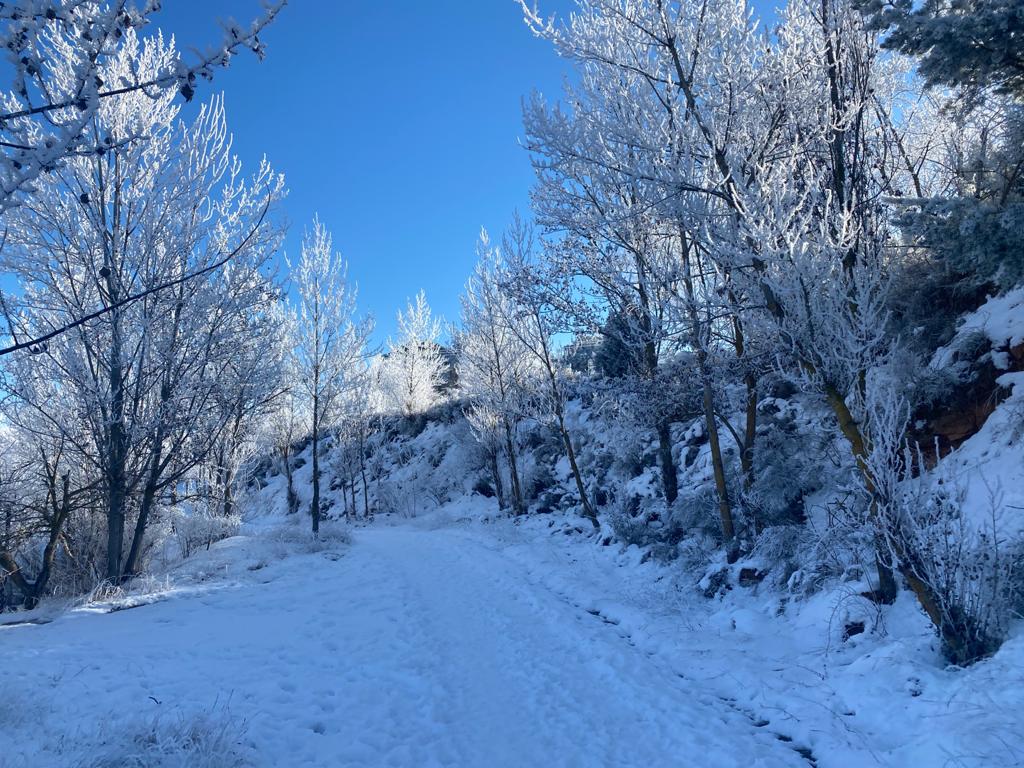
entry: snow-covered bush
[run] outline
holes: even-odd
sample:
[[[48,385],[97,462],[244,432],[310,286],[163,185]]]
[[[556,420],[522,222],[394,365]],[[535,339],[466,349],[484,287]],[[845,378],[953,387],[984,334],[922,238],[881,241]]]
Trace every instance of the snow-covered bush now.
[[[691,491],[681,493],[672,509],[672,518],[677,526],[688,532],[695,532],[706,535],[717,541],[721,540],[721,530],[717,520],[717,502],[714,489],[708,486],[704,486]]]
[[[938,597],[936,608],[941,614],[941,633],[946,659],[957,664],[971,663],[996,651],[1007,635],[1011,618],[1019,608],[1024,588],[1020,542],[1008,541],[1004,534],[1005,513],[1000,494],[992,492],[989,507],[984,516],[966,504],[964,493],[940,473],[939,482],[929,482],[930,478],[911,483],[900,500],[900,545],[917,553],[919,558],[908,564],[913,575],[927,583]]]
[[[805,498],[823,485],[827,471],[823,472],[822,459],[837,451],[830,445],[831,438],[821,426],[821,413],[807,414],[802,403],[778,398],[766,398],[761,407],[763,423],[756,440],[753,482],[743,492],[744,503],[749,515],[753,517],[758,528],[802,521],[804,516],[803,503]]]
[[[766,573],[769,581],[780,587],[785,586],[794,572],[800,568],[802,563],[808,562],[813,546],[813,535],[805,525],[774,525],[764,529],[757,538],[751,553],[751,558],[757,561]]]
[[[405,518],[413,518],[426,511],[437,508],[443,499],[436,486],[427,479],[416,478],[413,482],[403,483],[387,481],[380,484],[378,491],[378,502],[382,511],[396,514]]]
[[[629,503],[617,502],[602,509],[617,540],[628,546],[646,547],[653,542],[653,533],[642,516],[638,515],[639,510],[631,509]]]
[[[180,556],[184,559],[189,557],[195,552],[203,548],[207,549],[217,541],[236,535],[241,524],[241,517],[237,514],[225,515],[203,508],[194,509],[187,511],[176,508],[169,513],[171,535],[176,543]]]

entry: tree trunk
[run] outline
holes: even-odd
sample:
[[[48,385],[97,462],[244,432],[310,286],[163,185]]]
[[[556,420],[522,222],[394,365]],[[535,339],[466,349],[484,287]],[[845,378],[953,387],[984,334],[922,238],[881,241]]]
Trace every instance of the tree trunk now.
[[[693,266],[691,262],[691,246],[685,230],[680,226],[679,234],[684,275],[683,280],[687,298],[686,305],[689,316],[691,345],[695,351],[702,384],[703,404],[705,423],[707,429],[723,536],[729,562],[735,562],[739,556],[731,507],[714,406],[713,390],[702,329],[702,323],[698,309],[693,279]]]
[[[123,578],[135,577],[138,573],[145,533],[151,511],[155,503],[157,485],[159,481],[163,439],[162,429],[158,428],[158,433],[156,438],[147,479],[128,557],[123,570]]]
[[[283,468],[286,478],[286,492],[287,514],[293,514],[298,511],[299,505],[299,499],[294,486],[293,470],[291,463],[291,453],[290,446],[281,450]]]
[[[584,514],[591,522],[596,531],[601,527],[597,515],[588,497],[576,457],[570,436],[565,423],[562,393],[559,387],[553,362],[548,345],[548,341],[543,331],[543,325],[538,316],[537,326],[542,338],[540,349],[551,389],[551,395],[554,413],[561,434],[573,477],[579,493]]]
[[[744,436],[744,442],[741,448],[741,468],[743,479],[744,491],[750,491],[754,480],[754,458],[757,424],[758,392],[756,379],[753,374],[747,373],[744,377],[746,392]]]
[[[559,428],[562,436],[571,470],[580,496],[585,516],[590,520],[595,530],[600,530],[600,525],[597,515],[588,497],[577,462],[575,453],[570,436],[565,425],[564,418],[560,405],[558,411],[558,418]]]
[[[657,425],[657,434],[659,442],[658,456],[661,468],[663,488],[667,505],[675,502],[678,496],[678,482],[672,450],[671,433],[671,427],[669,422],[665,420],[660,420]]]
[[[866,491],[872,499],[869,509],[869,520],[879,529],[877,517],[876,485],[867,463],[867,445],[859,426],[849,409],[844,396],[831,384],[825,386],[826,398],[837,419],[840,430],[848,442],[864,482]],[[897,596],[898,588],[892,568],[888,561],[888,550],[884,537],[876,533],[875,552],[875,562],[878,578],[878,586],[875,595],[879,603],[892,604]]]
[[[312,530],[314,537],[318,537],[319,533],[321,512],[320,507],[320,478],[319,455],[319,429],[317,424],[314,424],[312,442],[312,495],[311,508]],[[314,408],[317,408],[317,398],[314,396]]]
[[[35,607],[41,599],[52,573],[57,548],[61,538],[64,525],[70,513],[70,483],[69,476],[66,472],[62,478],[62,494],[59,508],[55,505],[50,534],[43,554],[41,570],[35,581],[33,592],[28,607]]]
[[[496,447],[492,447],[487,450],[489,462],[491,467],[492,480],[494,484],[496,496],[500,511],[504,512],[507,508],[504,491],[504,487],[498,460],[498,451]]]
[[[344,514],[346,522],[350,520],[353,510],[353,506],[350,502],[348,490],[349,483],[347,478],[341,480],[341,494],[344,505]]]
[[[658,458],[661,470],[663,490],[667,505],[674,504],[678,496],[678,486],[677,471],[673,456],[671,438],[671,424],[669,420],[658,417],[655,429],[659,440]],[[656,379],[658,371],[658,356],[657,347],[653,340],[649,340],[644,344],[643,353],[645,373],[648,380],[652,381]],[[642,317],[642,330],[650,336],[652,330],[648,307],[647,294],[645,290],[640,290],[640,296],[644,311]]]
[[[513,506],[516,515],[521,515],[525,513],[525,507],[521,484],[518,469],[518,462],[516,454],[513,428],[508,419],[503,419],[505,435],[505,445],[510,471],[510,480],[512,488]]]
[[[105,436],[106,455],[102,463],[107,493],[107,550],[106,577],[113,584],[120,579],[124,537],[125,511],[127,500],[127,479],[126,474],[128,438],[124,424],[126,388],[122,358],[121,311],[113,308],[110,314],[111,341],[108,357],[107,381],[111,400]],[[114,178],[110,188],[111,228],[107,226],[107,204],[100,205],[100,215],[104,224],[103,264],[107,306],[114,307],[122,296],[118,275],[119,249],[122,235],[120,231],[122,201],[121,174],[119,156],[115,154],[113,170]],[[97,170],[101,199],[107,201],[107,185],[104,178],[104,166],[97,162]]]
[[[370,512],[368,490],[368,484],[366,470],[365,443],[361,437],[360,444],[360,474],[361,478],[364,504],[364,519],[370,519]]]
[[[107,579],[115,584],[120,577],[123,552],[126,496],[126,462],[127,438],[123,423],[124,415],[124,385],[120,357],[120,344],[118,340],[113,346],[111,353],[111,367],[109,379],[112,396],[111,421],[108,430],[106,473],[108,517],[107,524]],[[115,339],[120,336],[115,331]]]
[[[50,500],[52,507],[49,536],[43,552],[41,570],[33,582],[26,579],[19,566],[11,553],[6,551],[0,551],[0,567],[7,571],[7,576],[23,595],[26,608],[32,609],[37,606],[44,593],[53,569],[56,553],[62,534],[64,525],[70,513],[70,476],[66,473],[62,476],[61,499],[57,501],[56,477],[52,476],[48,479]]]
[[[358,517],[357,513],[356,482],[356,476],[354,471],[350,473],[348,487],[351,499],[352,517]]]
[[[233,514],[234,508],[233,486],[235,478],[234,470],[226,467],[223,471],[222,480],[222,494],[223,498],[222,511],[223,516],[226,518]]]

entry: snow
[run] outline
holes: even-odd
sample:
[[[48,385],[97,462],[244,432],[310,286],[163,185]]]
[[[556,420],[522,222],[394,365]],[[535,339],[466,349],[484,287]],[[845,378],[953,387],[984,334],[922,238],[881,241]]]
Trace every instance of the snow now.
[[[456,506],[415,520],[356,528],[350,545],[342,535],[313,547],[295,527],[286,534],[265,526],[216,545],[183,565],[149,604],[107,613],[117,602],[74,609],[43,625],[0,626],[5,713],[0,725],[6,767],[126,765],[122,755],[178,733],[167,725],[201,723],[228,735],[234,760],[212,765],[293,766],[635,766],[674,765],[778,767],[1019,765],[1024,753],[1012,737],[1022,726],[1024,638],[1014,637],[994,659],[964,671],[941,669],[930,633],[908,594],[890,611],[890,638],[864,634],[845,644],[826,631],[838,608],[826,592],[779,620],[777,598],[737,589],[721,600],[705,601],[670,568],[642,561],[638,548],[604,547],[536,517],[524,524],[473,519],[477,510]],[[189,757],[176,762],[140,761],[138,765],[199,765]]]
[[[978,310],[966,315],[957,331],[961,334],[973,331],[983,332],[997,347],[1003,345],[1014,347],[1024,343],[1024,287],[1011,290],[1000,296],[988,299]]]
[[[1010,394],[986,420],[981,429],[967,440],[943,462],[947,481],[951,480],[963,491],[963,508],[968,511],[975,525],[986,530],[995,529],[1003,540],[1011,540],[1024,532],[1024,419],[1024,372],[1001,374],[998,382],[1010,390]]]
[[[1024,637],[1020,625],[996,656],[965,670],[944,667],[935,634],[909,592],[892,607],[877,607],[861,597],[864,569],[849,568],[812,588],[780,571],[752,587],[737,587],[738,568],[769,566],[781,556],[758,552],[730,567],[720,557],[695,567],[685,555],[659,563],[648,548],[617,543],[568,511],[511,519],[499,514],[495,500],[472,492],[475,478],[464,420],[433,421],[380,455],[385,472],[374,494],[379,506],[396,512],[350,527],[334,520],[325,527],[326,541],[313,544],[305,532],[306,517],[285,513],[283,478],[272,471],[244,500],[244,534],[215,544],[130,594],[61,611],[52,603],[12,619],[38,618],[43,624],[0,625],[0,741],[3,766],[233,768],[240,766],[737,766],[847,768],[851,766],[1008,768],[1024,764],[1024,750],[1011,735],[1024,731]],[[1024,506],[1019,374],[1004,375],[1015,391],[944,466],[981,513],[987,505],[985,478],[1001,478],[1003,502]],[[294,483],[303,505],[309,500],[309,447],[300,452]],[[728,587],[701,594],[723,568],[732,569]],[[331,489],[335,457],[328,449],[323,487]],[[683,475],[689,484],[706,471],[700,459]],[[822,505],[831,487],[808,499],[809,514]],[[847,638],[843,629],[859,622],[865,631]],[[656,484],[656,468],[648,467],[641,477]],[[335,515],[344,507],[331,490]],[[593,449],[587,433],[580,450]]]
[[[1018,287],[999,296],[990,298],[976,310],[964,316],[959,325],[953,342],[937,350],[931,364],[933,368],[940,369],[952,365],[958,342],[974,334],[980,334],[989,340],[993,349],[991,353],[993,364],[999,369],[1006,370],[1010,365],[1009,356],[1005,350],[1016,347],[1024,343],[1024,287]]]
[[[520,526],[487,531],[504,539],[502,553],[525,566],[530,579],[606,621],[610,630],[652,658],[662,659],[687,687],[723,702],[794,747],[809,750],[819,768],[859,766],[1016,766],[1024,764],[1024,749],[1009,736],[1024,728],[1024,636],[1013,637],[994,658],[966,670],[944,668],[933,633],[911,594],[904,592],[893,607],[878,609],[851,590],[821,591],[803,602],[788,601],[771,591],[735,589],[709,602],[674,567],[645,562],[637,548],[585,546],[563,536],[547,537],[546,545]],[[842,642],[843,625],[848,621],[864,621],[869,631]]]
[[[216,546],[200,570],[227,575],[214,581],[196,578],[192,587],[176,589],[154,604],[109,614],[77,610],[47,625],[3,628],[3,689],[34,702],[41,729],[6,723],[0,731],[9,748],[7,765],[75,765],[86,750],[103,751],[101,723],[117,720],[126,726],[169,711],[187,718],[222,707],[246,723],[245,736],[256,764],[300,766],[585,765],[665,765],[689,755],[709,766],[739,766],[738,746],[745,766],[801,765],[800,756],[712,697],[695,690],[587,614],[546,591],[532,589],[519,566],[498,552],[443,530],[382,528],[360,530],[351,549],[296,555],[268,564],[257,541],[235,538]]]

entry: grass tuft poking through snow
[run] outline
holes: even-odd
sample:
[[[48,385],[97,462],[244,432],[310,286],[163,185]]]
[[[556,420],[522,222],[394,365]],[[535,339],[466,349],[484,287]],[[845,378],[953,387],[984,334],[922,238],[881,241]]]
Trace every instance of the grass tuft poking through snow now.
[[[180,712],[158,715],[134,727],[114,729],[103,741],[108,745],[100,750],[100,756],[80,763],[78,768],[240,768],[253,766],[255,756],[251,746],[246,740],[247,722],[234,716],[226,706],[217,706],[209,711],[188,714]]]

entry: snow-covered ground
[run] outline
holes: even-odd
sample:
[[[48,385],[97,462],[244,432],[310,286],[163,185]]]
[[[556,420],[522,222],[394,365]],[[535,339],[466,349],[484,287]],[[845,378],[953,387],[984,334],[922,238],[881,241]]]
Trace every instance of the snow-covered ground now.
[[[723,601],[706,601],[663,566],[641,562],[636,548],[602,547],[590,536],[568,535],[542,518],[519,524],[460,519],[457,508],[421,519],[356,528],[351,545],[340,538],[310,548],[300,536],[261,531],[224,541],[182,566],[148,604],[109,613],[102,602],[67,612],[48,623],[0,626],[0,741],[5,768],[28,766],[669,766],[1010,766],[1022,764],[1024,637],[1013,638],[996,658],[965,671],[942,671],[930,634],[909,600],[893,609],[889,620],[909,623],[892,640],[872,635],[830,648],[815,623],[836,605],[810,605],[786,622],[770,616],[779,609],[746,590]]]

